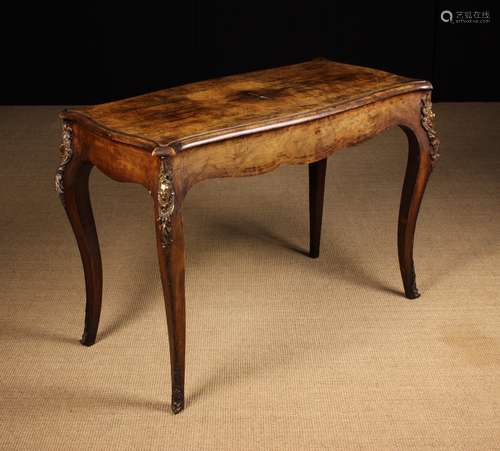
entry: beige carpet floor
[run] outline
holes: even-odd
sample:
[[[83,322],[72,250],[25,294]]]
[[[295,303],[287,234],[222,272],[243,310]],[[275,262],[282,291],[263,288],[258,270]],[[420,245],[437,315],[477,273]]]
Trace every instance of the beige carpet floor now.
[[[260,177],[207,181],[193,188],[185,203],[185,224],[187,236],[187,343],[186,410],[178,416],[169,413],[170,389],[167,333],[155,251],[152,204],[142,187],[115,183],[95,170],[91,185],[104,265],[104,293],[102,317],[97,345],[87,349],[78,343],[83,324],[84,292],[83,274],[75,241],[53,187],[60,132],[57,107],[0,107],[0,448],[26,450],[141,449],[210,450],[427,449],[500,450],[500,104],[435,104],[443,156],[432,176],[421,211],[416,237],[415,258],[421,298],[413,302],[403,298],[395,244],[397,211],[406,157],[405,135],[396,128],[351,149],[334,154],[329,160],[321,257],[314,261],[304,255],[308,243],[307,168],[286,167]]]

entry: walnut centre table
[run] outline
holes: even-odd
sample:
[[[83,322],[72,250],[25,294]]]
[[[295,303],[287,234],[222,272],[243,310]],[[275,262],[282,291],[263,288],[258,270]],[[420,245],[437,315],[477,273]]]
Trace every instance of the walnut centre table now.
[[[86,292],[85,326],[81,343],[88,346],[95,343],[101,309],[102,289],[102,267],[98,239],[89,197],[88,180],[93,165],[115,181],[140,183],[147,189],[153,201],[158,253],[169,337],[173,412],[178,414],[184,407],[185,342],[185,247],[183,231],[182,204],[189,190],[194,184],[209,178],[259,175],[283,165],[309,164],[310,257],[318,257],[319,251],[327,157],[336,151],[367,139],[392,126],[401,126],[409,141],[408,161],[402,190],[397,237],[399,262],[406,298],[418,298],[413,259],[413,245],[416,220],[427,181],[438,155],[439,142],[433,123],[434,115],[431,108],[431,84],[426,81],[407,78],[373,69],[343,64],[320,58],[304,63],[185,85],[111,103],[63,111],[60,116],[63,122],[61,161],[56,173],[56,187],[76,237],[84,269]]]

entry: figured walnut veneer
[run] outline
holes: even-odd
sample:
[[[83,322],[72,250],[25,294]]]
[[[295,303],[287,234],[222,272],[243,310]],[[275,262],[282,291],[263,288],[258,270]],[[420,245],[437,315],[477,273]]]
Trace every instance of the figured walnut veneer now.
[[[61,163],[56,174],[56,186],[75,234],[84,266],[87,296],[83,344],[90,346],[95,342],[101,309],[102,291],[102,269],[99,245],[88,192],[88,178],[93,165],[115,180],[142,184],[151,194],[154,206],[158,253],[169,335],[172,387],[172,410],[176,413],[184,408],[185,317],[184,279],[185,263],[182,203],[188,191],[194,184],[209,178],[257,175],[287,164],[309,164],[310,257],[318,257],[319,251],[327,157],[336,151],[367,139],[392,126],[400,126],[408,137],[409,155],[401,199],[398,228],[398,247],[399,263],[406,297],[418,298],[413,260],[413,243],[416,220],[428,177],[438,156],[439,141],[434,127],[430,93],[432,88],[430,82],[411,79],[372,69],[317,59],[305,63],[185,85],[111,103],[62,111],[63,138]]]

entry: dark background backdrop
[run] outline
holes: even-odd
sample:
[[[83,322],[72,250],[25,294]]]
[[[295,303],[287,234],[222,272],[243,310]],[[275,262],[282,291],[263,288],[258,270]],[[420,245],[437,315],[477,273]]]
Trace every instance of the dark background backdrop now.
[[[174,3],[122,3],[106,7],[84,2],[67,2],[57,7],[21,5],[11,12],[3,11],[1,27],[2,56],[0,104],[91,104],[122,98],[197,80],[303,61],[316,56],[324,56],[344,62],[375,67],[411,77],[431,80],[435,87],[434,99],[438,101],[500,101],[498,60],[500,8],[492,1],[417,1],[394,3],[347,1],[317,1],[258,2],[245,0],[229,2],[203,2],[199,0],[186,0]],[[440,12],[445,9],[456,11],[489,11],[489,24],[451,24],[440,21]]]

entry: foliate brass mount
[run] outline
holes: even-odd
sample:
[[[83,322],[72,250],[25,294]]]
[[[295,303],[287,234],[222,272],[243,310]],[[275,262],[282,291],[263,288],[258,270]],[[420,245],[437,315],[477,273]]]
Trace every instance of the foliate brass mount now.
[[[66,167],[71,160],[73,156],[72,140],[73,134],[70,124],[64,122],[63,125],[62,138],[62,142],[60,148],[61,159],[60,164],[56,172],[55,179],[55,187],[58,194],[64,205],[64,172]]]
[[[432,109],[432,105],[431,96],[430,92],[424,96],[422,100],[421,117],[421,123],[427,134],[431,147],[430,153],[431,159],[433,163],[439,158],[439,149],[440,141],[437,135],[436,130],[434,126],[434,121],[435,115]]]
[[[175,193],[173,183],[173,179],[172,168],[167,159],[162,158],[160,162],[160,168],[158,190],[158,220],[161,236],[161,245],[165,248],[171,244],[172,240],[171,231],[172,233],[172,219],[175,207]]]

